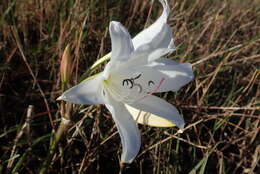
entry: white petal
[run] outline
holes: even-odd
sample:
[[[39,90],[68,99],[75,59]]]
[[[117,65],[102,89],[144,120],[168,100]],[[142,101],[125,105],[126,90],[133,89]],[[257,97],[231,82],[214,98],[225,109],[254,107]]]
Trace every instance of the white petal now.
[[[130,55],[134,48],[132,42],[131,37],[125,27],[120,23],[115,21],[111,21],[110,24],[109,28],[112,46],[112,51],[111,60],[112,62],[119,61],[124,61],[128,59]]]
[[[173,60],[166,58],[161,58],[159,59],[155,60],[157,61],[151,62],[151,64],[156,63],[154,65],[158,64],[165,65],[177,65],[181,64]]]
[[[164,81],[161,86],[158,90],[157,92],[175,91],[179,90],[180,88],[190,82],[194,77],[194,75],[192,69],[192,65],[189,63],[177,63],[173,61],[172,62],[171,64],[168,62],[172,60],[166,59],[163,60],[169,60],[167,61],[168,63],[166,64],[162,63],[163,58],[159,60],[155,61],[155,64],[150,66],[156,71],[156,72],[161,73],[162,78],[164,75],[165,79],[165,83]],[[149,74],[149,73],[150,72],[146,73]]]
[[[176,91],[189,82],[193,79],[193,74],[191,64],[187,63],[181,64],[171,60],[162,58],[154,61],[149,64],[144,66],[142,65],[131,66],[129,67],[120,66],[120,68],[115,71],[111,71],[109,78],[106,82],[105,85],[107,89],[116,100],[125,103],[130,104],[135,102],[143,97],[148,94],[160,92]]]
[[[130,59],[122,64],[117,68],[120,68],[121,72],[122,70],[126,70],[129,68],[143,66],[151,63],[154,61],[156,61],[163,56],[169,52],[169,49],[167,48],[155,48],[151,47],[147,44],[140,47],[132,53]]]
[[[103,77],[102,78],[102,74],[98,74],[97,76],[92,79],[84,81],[77,85],[69,89],[62,94],[58,99],[61,100],[67,101],[76,104],[105,104],[104,99],[102,95],[102,91],[103,89],[101,81]]]
[[[172,127],[176,125],[173,122],[162,117],[161,116],[146,112],[142,111],[130,106],[130,105],[125,104],[126,107],[131,114],[134,120],[140,124],[156,127]]]
[[[148,93],[152,93],[172,91],[176,91],[180,89],[180,88],[190,82],[193,78],[194,77],[191,64],[187,63],[178,63],[169,59],[162,58],[155,61],[153,61],[146,65],[136,65],[134,66],[132,65],[127,68],[123,66],[120,67],[121,79],[118,78],[119,84],[121,83],[122,79],[130,78],[135,76],[132,74],[141,74],[140,78],[136,79],[134,83],[141,85],[143,92]]]
[[[141,46],[147,44],[151,45],[152,47],[157,48],[158,46],[161,48],[169,48],[169,51],[171,51],[175,50],[175,45],[174,47],[172,36],[170,27],[167,24],[167,19],[169,15],[170,9],[168,4],[166,0],[160,0],[160,1],[163,6],[163,12],[161,16],[157,19],[155,23],[154,23],[150,26],[144,30],[134,37],[132,41],[133,41],[134,48],[137,49]]]
[[[143,89],[147,92],[159,92],[176,91],[180,89],[180,88],[190,82],[193,78],[194,77],[191,64],[187,63],[177,63],[168,59],[163,59],[163,58],[152,62],[149,64],[144,66],[140,66],[135,68],[132,68],[131,71],[140,73],[141,75],[142,73],[141,78],[140,78],[135,82],[141,85]]]
[[[170,121],[180,128],[181,129],[185,128],[184,127],[184,121],[183,119],[176,108],[174,106],[167,102],[155,96],[149,95],[139,101],[136,102],[129,105],[139,110],[154,114],[155,115],[162,117],[162,119],[165,119]]]
[[[140,148],[141,142],[140,133],[136,124],[132,117],[126,108],[123,103],[120,103],[116,101],[111,97],[110,97],[108,93],[107,99],[109,104],[106,104],[106,106],[109,110],[110,111],[118,129],[121,139],[122,145],[122,149],[121,162],[126,163],[131,163],[138,153]]]
[[[129,60],[123,65],[125,69],[128,66],[138,66],[147,64],[162,57],[163,56],[175,50],[176,49],[171,48],[173,42],[172,37],[172,35],[170,27],[166,24],[162,24],[160,31],[157,35],[153,36],[152,40],[151,41],[140,46],[132,52],[132,53]],[[153,35],[152,33],[149,35]]]

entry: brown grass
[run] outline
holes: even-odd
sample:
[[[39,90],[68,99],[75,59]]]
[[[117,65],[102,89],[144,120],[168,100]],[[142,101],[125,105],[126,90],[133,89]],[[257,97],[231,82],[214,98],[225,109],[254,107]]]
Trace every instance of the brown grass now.
[[[259,131],[260,100],[260,2],[256,0],[249,1],[237,0],[222,1],[216,0],[168,0],[172,10],[169,22],[172,27],[178,50],[168,57],[181,62],[192,62],[196,76],[194,81],[176,93],[167,93],[160,95],[177,106],[183,115],[187,124],[184,133],[178,134],[176,128],[153,128],[145,126],[139,126],[142,134],[142,148],[136,160],[126,169],[125,173],[161,173],[165,174],[180,173],[230,173],[234,174],[241,173],[256,174],[259,169],[260,143]],[[29,0],[8,0],[0,2],[0,109],[1,113],[0,132],[0,173],[37,173],[46,157],[54,128],[56,129],[60,120],[60,104],[54,99],[61,94],[59,70],[60,59],[67,44],[71,45],[74,64],[73,79],[69,86],[77,84],[80,76],[99,58],[110,51],[110,40],[108,32],[109,21],[114,20],[122,22],[129,30],[133,36],[154,21],[161,12],[160,3],[147,0],[117,1],[72,0],[60,1],[47,0],[43,1]],[[118,173],[121,149],[119,136],[109,113],[104,106],[74,106],[72,117],[73,123],[56,150],[48,169],[51,173]],[[91,73],[99,72],[102,67]]]

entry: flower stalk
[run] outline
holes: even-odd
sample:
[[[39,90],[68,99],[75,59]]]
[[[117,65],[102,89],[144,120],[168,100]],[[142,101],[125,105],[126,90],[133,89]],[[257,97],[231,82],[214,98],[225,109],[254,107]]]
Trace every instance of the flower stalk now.
[[[39,174],[43,174],[47,173],[47,172],[50,167],[51,162],[53,157],[55,153],[56,148],[61,138],[68,129],[70,125],[68,121],[66,119],[64,122],[63,118],[59,126],[59,127],[54,135],[54,137],[51,143],[48,155],[43,164],[42,168],[40,170]]]
[[[71,125],[71,113],[73,109],[73,105],[64,101],[61,101],[60,105],[60,109],[61,121],[59,126],[56,132],[54,133],[53,138],[50,144],[49,152],[46,159],[45,160],[42,167],[38,173],[43,174],[47,173],[53,157],[55,153],[58,144],[61,139],[65,134]],[[70,81],[73,68],[72,59],[72,57],[70,53],[70,45],[67,45],[64,51],[61,62],[60,67],[61,84],[61,88],[62,92],[63,92],[68,89],[68,88]]]

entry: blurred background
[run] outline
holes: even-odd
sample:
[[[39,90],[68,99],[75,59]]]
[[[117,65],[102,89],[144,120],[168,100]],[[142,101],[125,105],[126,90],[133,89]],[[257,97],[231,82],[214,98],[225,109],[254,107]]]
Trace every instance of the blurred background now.
[[[167,57],[179,62],[192,62],[196,78],[189,84],[176,93],[168,92],[159,95],[176,106],[183,115],[186,122],[185,131],[181,134],[177,134],[177,128],[156,128],[139,125],[142,137],[142,145],[138,156],[128,168],[128,173],[187,174],[205,173],[232,174],[242,173],[255,174],[259,173],[260,139],[259,135],[260,125],[260,0],[168,0],[171,10],[169,21],[178,50]],[[60,77],[60,62],[66,46],[70,45],[70,55],[73,62],[71,78],[68,83],[67,88],[77,84],[84,73],[87,77],[101,71],[104,64],[92,71],[85,72],[96,60],[110,52],[111,47],[108,26],[111,20],[119,21],[128,28],[129,33],[133,36],[154,22],[162,12],[161,4],[156,0],[108,0],[1,0],[0,6],[0,173],[38,173],[49,152],[51,138],[60,121],[60,103],[55,100],[63,92]],[[71,118],[73,122],[55,151],[48,169],[48,173],[114,173],[118,173],[121,150],[121,142],[115,126],[110,114],[103,105],[89,106],[76,105],[71,110]]]

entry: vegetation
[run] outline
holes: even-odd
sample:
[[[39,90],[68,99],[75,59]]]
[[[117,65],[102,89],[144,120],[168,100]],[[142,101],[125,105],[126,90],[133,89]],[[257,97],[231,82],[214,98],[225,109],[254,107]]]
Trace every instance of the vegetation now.
[[[110,114],[103,105],[91,106],[67,105],[56,100],[63,90],[78,83],[84,73],[89,76],[101,71],[102,65],[91,71],[86,71],[96,60],[110,52],[110,40],[108,32],[108,25],[111,20],[119,21],[127,27],[132,36],[151,24],[160,15],[162,8],[156,0],[107,1],[83,0],[6,0],[0,2],[0,137],[0,173],[37,173],[43,168],[43,164],[47,164],[46,172],[53,173],[118,173],[120,169],[119,163],[121,148],[119,136]],[[251,174],[259,172],[260,140],[259,132],[260,125],[260,0],[231,0],[227,1],[211,0],[168,0],[171,8],[170,22],[178,50],[168,57],[180,62],[192,62],[195,75],[194,81],[176,93],[169,92],[160,95],[176,106],[183,115],[186,122],[186,127],[183,133],[177,132],[177,128],[156,128],[139,125],[142,136],[142,146],[139,155],[133,163],[127,167],[123,173],[135,173],[148,174],[153,173],[168,174],[179,173],[183,174],[208,173],[228,174],[245,173]],[[71,49],[70,54],[74,65],[70,81],[63,86],[60,79],[60,64],[63,53],[68,44]],[[61,118],[61,109],[65,107],[70,109],[71,122],[50,156],[50,146],[55,140],[53,133],[58,129]]]

